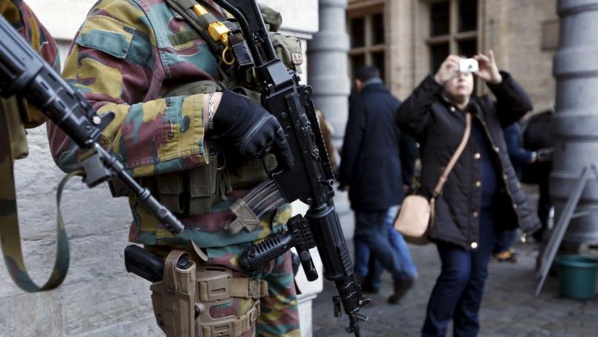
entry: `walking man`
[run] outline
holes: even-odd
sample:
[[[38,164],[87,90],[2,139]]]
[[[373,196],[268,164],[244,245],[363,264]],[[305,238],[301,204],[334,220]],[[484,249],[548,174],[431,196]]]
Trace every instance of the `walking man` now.
[[[412,286],[415,278],[406,268],[403,257],[394,248],[389,240],[389,234],[386,218],[390,208],[400,204],[404,198],[403,179],[399,147],[400,133],[394,122],[394,114],[401,103],[385,88],[378,69],[372,66],[366,66],[357,71],[355,79],[357,94],[352,101],[346,128],[340,167],[339,181],[341,190],[348,189],[351,206],[355,214],[355,232],[354,236],[355,252],[355,274],[362,280],[367,276],[368,252],[386,269],[390,271],[394,281],[394,294],[387,300],[391,303],[397,303]]]

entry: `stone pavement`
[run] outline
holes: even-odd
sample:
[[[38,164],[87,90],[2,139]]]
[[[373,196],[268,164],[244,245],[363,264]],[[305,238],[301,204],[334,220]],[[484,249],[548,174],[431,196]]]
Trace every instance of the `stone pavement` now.
[[[558,291],[558,277],[548,276],[541,293],[538,297],[533,296],[536,288],[535,267],[538,251],[538,245],[533,243],[518,243],[517,249],[520,255],[519,263],[499,263],[494,261],[490,262],[490,274],[481,311],[481,336],[498,337],[575,337],[598,336],[598,300],[580,301],[560,297]],[[410,251],[419,271],[420,276],[414,287],[397,305],[387,304],[386,299],[392,292],[390,275],[386,271],[383,277],[384,285],[379,294],[369,296],[373,302],[361,309],[361,313],[369,316],[369,321],[361,323],[361,337],[387,337],[418,336],[424,319],[428,297],[439,273],[440,263],[434,245],[420,246],[410,245]],[[331,297],[336,294],[333,282],[324,280],[324,291],[313,301],[313,337],[348,337],[353,336],[344,330],[348,324],[348,317],[334,318]],[[348,239],[349,248],[352,249],[351,239]],[[452,336],[450,326],[448,336]]]

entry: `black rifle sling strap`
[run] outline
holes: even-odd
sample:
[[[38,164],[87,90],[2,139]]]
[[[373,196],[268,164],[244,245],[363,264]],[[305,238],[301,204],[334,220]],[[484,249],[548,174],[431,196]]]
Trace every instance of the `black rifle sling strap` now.
[[[3,183],[0,192],[0,238],[5,264],[13,281],[23,290],[27,292],[36,292],[54,289],[62,283],[66,276],[68,270],[70,257],[68,241],[61,214],[58,208],[56,229],[57,233],[57,251],[55,261],[51,275],[44,285],[38,286],[31,278],[26,269],[22,252],[18,215],[14,174],[14,154],[11,146],[15,141],[11,136],[10,129],[20,128],[24,126],[19,122],[10,122],[11,118],[16,117],[18,109],[17,100],[14,96],[9,99],[0,99],[0,179]],[[76,172],[66,177],[61,183],[62,186],[69,177],[78,173]],[[60,203],[60,195],[57,193],[57,202]]]

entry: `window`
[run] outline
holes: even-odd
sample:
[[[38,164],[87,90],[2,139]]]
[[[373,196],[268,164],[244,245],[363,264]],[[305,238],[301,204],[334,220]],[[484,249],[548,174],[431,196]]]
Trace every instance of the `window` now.
[[[431,3],[429,16],[430,20],[430,35],[426,41],[429,47],[431,72],[435,72],[449,54],[456,54],[468,57],[475,55],[478,51],[478,0],[439,0]]]
[[[431,23],[431,36],[440,36],[450,34],[449,2],[443,2],[441,3],[435,3],[431,5],[430,17]]]
[[[380,2],[376,6],[365,9],[355,10],[353,16],[351,11],[349,11],[348,24],[348,28],[351,44],[351,48],[349,52],[349,64],[352,76],[360,67],[367,65],[373,65],[379,68],[381,75],[383,81],[386,77],[386,37],[385,26],[384,3]]]
[[[377,45],[383,45],[385,42],[385,36],[384,27],[385,29],[384,21],[384,17],[382,13],[380,13],[372,16],[372,44]]]
[[[357,18],[352,20],[350,25],[351,29],[350,37],[351,39],[351,48],[356,48],[365,46],[365,22],[364,18]]]
[[[449,54],[449,48],[448,44],[440,44],[436,45],[431,45],[430,47],[431,59],[431,65],[432,73],[434,73],[440,66],[444,60]]]

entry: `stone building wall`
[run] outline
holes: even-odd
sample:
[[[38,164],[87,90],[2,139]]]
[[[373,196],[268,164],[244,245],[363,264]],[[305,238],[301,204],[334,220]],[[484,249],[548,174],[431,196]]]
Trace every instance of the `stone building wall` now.
[[[535,112],[551,107],[554,102],[555,81],[552,75],[552,62],[558,41],[558,17],[556,13],[556,0],[479,0],[479,50],[486,53],[488,49],[494,49],[498,66],[513,73],[530,95],[534,104]],[[388,69],[389,86],[394,94],[404,100],[430,71],[429,51],[425,41],[429,34],[429,13],[427,9],[429,1],[425,0],[395,1],[386,0],[385,5],[387,41],[389,50]],[[350,4],[365,4],[369,1],[353,0]]]

